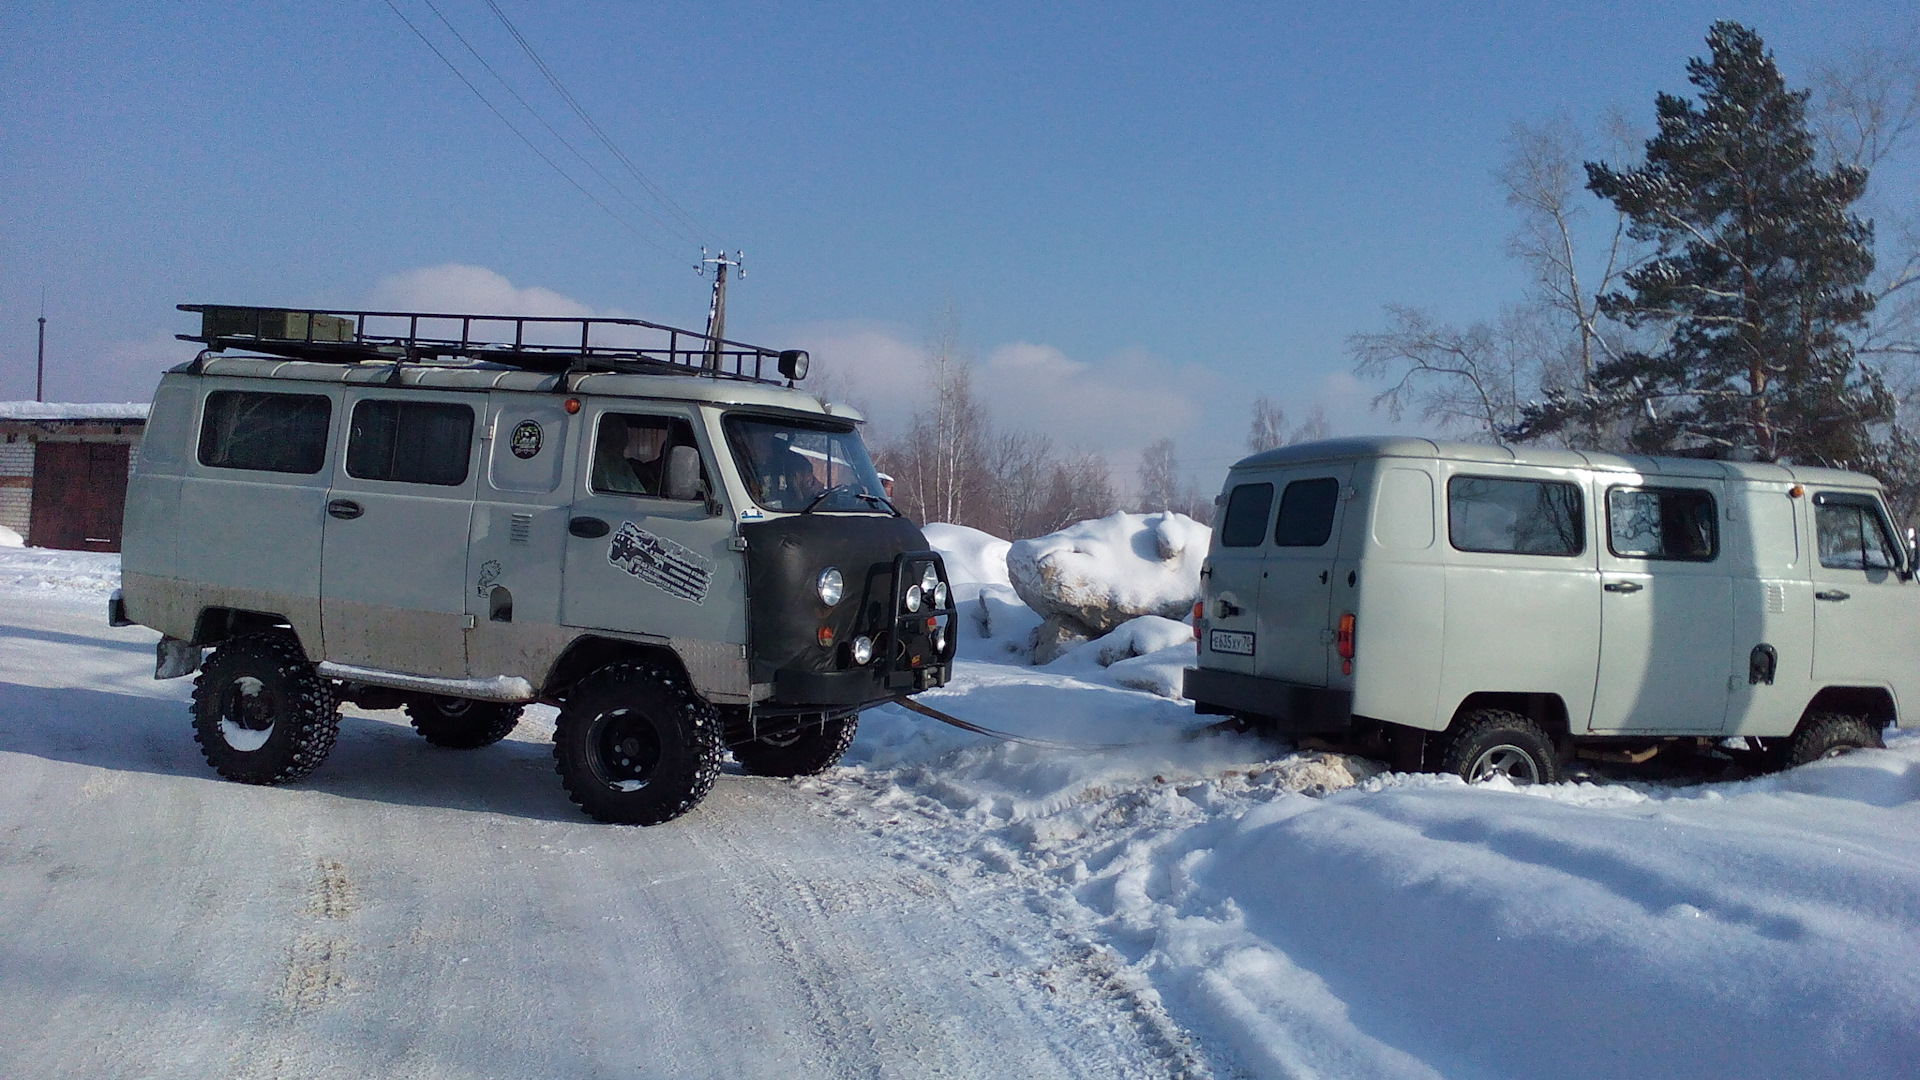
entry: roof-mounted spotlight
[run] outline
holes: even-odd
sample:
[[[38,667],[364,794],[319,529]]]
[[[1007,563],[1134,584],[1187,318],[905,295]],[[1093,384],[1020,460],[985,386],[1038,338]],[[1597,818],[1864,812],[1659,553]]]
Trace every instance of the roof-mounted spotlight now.
[[[791,349],[780,352],[778,360],[778,369],[781,375],[791,381],[803,380],[807,375],[810,364],[810,355],[806,350]]]

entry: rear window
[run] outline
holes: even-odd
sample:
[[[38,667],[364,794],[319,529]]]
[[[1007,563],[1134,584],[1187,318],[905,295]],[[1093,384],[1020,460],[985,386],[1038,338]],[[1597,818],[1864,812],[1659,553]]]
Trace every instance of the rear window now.
[[[1614,488],[1607,492],[1608,544],[1614,556],[1653,560],[1712,561],[1717,555],[1717,517],[1715,500],[1710,492],[1698,489]]]
[[[1329,477],[1294,481],[1288,484],[1282,496],[1274,532],[1275,545],[1282,547],[1320,547],[1329,541],[1338,505],[1340,486],[1338,479]]]
[[[1221,527],[1221,546],[1226,547],[1257,547],[1263,543],[1266,524],[1272,505],[1274,486],[1270,483],[1237,484],[1229,495],[1224,521]]]
[[[198,450],[200,464],[213,467],[297,474],[316,474],[325,466],[331,403],[327,397],[315,395],[227,391],[215,391],[206,396]]]
[[[1499,479],[1456,475],[1448,483],[1448,527],[1450,544],[1459,551],[1568,556],[1584,551],[1583,505],[1580,489],[1571,482]]]
[[[468,475],[474,420],[473,408],[454,403],[390,400],[363,400],[354,406],[347,450],[347,473],[359,479],[458,487]]]

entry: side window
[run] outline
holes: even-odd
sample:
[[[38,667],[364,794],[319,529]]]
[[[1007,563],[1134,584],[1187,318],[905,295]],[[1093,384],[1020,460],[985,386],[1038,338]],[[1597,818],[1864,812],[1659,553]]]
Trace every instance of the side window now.
[[[1896,569],[1900,566],[1899,550],[1876,501],[1869,496],[1834,493],[1819,493],[1814,500],[1819,557],[1822,567],[1841,569],[1880,570]]]
[[[1274,542],[1279,547],[1318,547],[1324,545],[1330,536],[1338,506],[1340,483],[1336,478],[1317,478],[1290,482],[1283,493],[1275,527]]]
[[[1272,506],[1274,487],[1270,482],[1235,485],[1229,496],[1224,520],[1221,529],[1221,546],[1226,547],[1259,547],[1263,542],[1267,519]]]
[[[468,476],[475,411],[465,404],[391,399],[361,400],[353,408],[348,441],[346,467],[349,475],[359,479],[458,487]]]
[[[1608,541],[1610,552],[1619,557],[1655,560],[1711,561],[1717,557],[1717,507],[1711,492],[1699,489],[1613,488],[1607,492]]]
[[[1585,549],[1581,492],[1575,484],[1557,481],[1511,480],[1457,475],[1448,483],[1448,527],[1450,544],[1460,551],[1566,556],[1579,554]]]
[[[599,420],[590,485],[596,493],[666,498],[667,468],[670,453],[675,447],[698,447],[692,425],[685,418],[608,413]],[[701,491],[711,491],[703,461],[700,478]]]
[[[236,391],[214,391],[207,396],[203,412],[198,452],[200,464],[213,467],[309,475],[319,473],[325,466],[331,403],[327,396]]]

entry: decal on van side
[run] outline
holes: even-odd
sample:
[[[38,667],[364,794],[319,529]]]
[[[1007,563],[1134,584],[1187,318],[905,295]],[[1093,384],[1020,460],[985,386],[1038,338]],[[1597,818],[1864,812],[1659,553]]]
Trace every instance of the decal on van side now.
[[[670,539],[647,532],[631,521],[625,521],[613,535],[608,550],[608,560],[610,564],[680,599],[702,605],[713,577],[714,564],[698,553]]]

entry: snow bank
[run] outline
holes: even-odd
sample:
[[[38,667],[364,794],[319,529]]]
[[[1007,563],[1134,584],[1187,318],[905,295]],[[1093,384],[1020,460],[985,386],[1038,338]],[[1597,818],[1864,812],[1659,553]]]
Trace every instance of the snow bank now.
[[[1144,515],[1119,513],[1100,519],[1082,522],[1046,536],[1012,543],[1007,558],[1010,582],[1027,605],[1044,616],[1068,616],[1095,634],[1106,633],[1129,619],[1148,614],[1181,620],[1200,593],[1199,573],[1210,539],[1211,529],[1182,515],[1171,513]]]
[[[136,420],[143,421],[148,418],[150,406],[144,403],[119,403],[107,404],[18,401],[0,401],[0,420]]]
[[[0,548],[18,548],[24,546],[24,538],[16,531],[8,527],[0,526]]]
[[[41,548],[16,547],[0,542],[0,592],[14,592],[81,601],[97,601],[104,604],[106,597],[120,584],[120,555],[113,553],[76,552]]]
[[[965,526],[942,523],[926,525],[922,530],[929,544],[942,555],[946,565],[950,583],[956,587],[962,584],[1008,585],[1007,553],[1011,543],[983,531]]]

